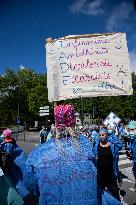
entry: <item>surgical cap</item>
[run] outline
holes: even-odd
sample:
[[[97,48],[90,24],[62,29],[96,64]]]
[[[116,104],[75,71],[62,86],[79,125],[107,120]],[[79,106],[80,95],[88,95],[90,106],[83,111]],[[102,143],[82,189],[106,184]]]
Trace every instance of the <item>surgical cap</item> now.
[[[99,133],[103,132],[107,134],[107,129],[103,128],[101,129],[100,129]]]
[[[130,121],[128,125],[128,128],[131,129],[136,129],[136,121]]]

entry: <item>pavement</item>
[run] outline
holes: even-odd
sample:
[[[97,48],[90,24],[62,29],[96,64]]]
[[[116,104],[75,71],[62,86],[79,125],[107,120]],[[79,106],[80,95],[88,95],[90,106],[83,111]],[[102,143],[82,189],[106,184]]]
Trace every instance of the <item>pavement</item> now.
[[[134,192],[134,188],[135,182],[134,176],[132,170],[132,165],[133,167],[132,161],[128,160],[125,153],[125,150],[122,150],[119,155],[119,169],[121,173],[122,179],[122,183],[120,189],[120,193],[122,197],[122,201],[123,205],[136,205],[136,192]]]
[[[26,154],[29,154],[32,149],[40,144],[40,141],[39,132],[26,132],[28,131],[20,133],[19,132],[19,137],[18,135],[14,137],[17,138],[17,144],[21,147],[22,147]]]

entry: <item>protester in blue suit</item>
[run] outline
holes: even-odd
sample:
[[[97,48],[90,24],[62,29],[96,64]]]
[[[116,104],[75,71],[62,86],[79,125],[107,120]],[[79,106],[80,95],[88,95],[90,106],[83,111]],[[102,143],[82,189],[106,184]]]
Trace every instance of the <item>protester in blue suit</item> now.
[[[124,141],[125,145],[125,150],[127,150],[127,147],[130,141],[130,136],[129,138],[128,131],[126,125],[121,125],[119,131],[119,137]]]
[[[118,153],[116,157],[116,165],[117,163],[116,167],[118,167],[119,159],[119,151],[122,149],[123,145],[122,141],[121,141],[117,135],[115,135],[114,130],[114,128],[113,127],[109,125],[107,128],[108,136],[108,142],[113,143],[111,144],[115,144],[116,148],[118,149]],[[119,167],[118,169],[118,182],[121,183],[120,173],[119,172]]]
[[[41,145],[35,148],[30,154],[25,164],[24,176],[24,180],[27,187],[32,193],[39,197],[39,205],[46,205],[50,204],[55,205],[90,205],[95,205],[102,204],[112,204],[114,205],[119,204],[117,200],[113,198],[107,193],[104,194],[101,201],[98,200],[97,189],[97,173],[94,160],[95,160],[94,155],[92,151],[92,146],[90,142],[87,138],[82,135],[78,136],[74,128],[76,120],[75,115],[74,107],[71,105],[60,105],[55,108],[55,122],[56,130],[55,135],[52,139]]]
[[[113,127],[109,125],[107,128],[108,136],[109,134],[108,141],[115,144],[118,149],[119,152],[121,150],[123,146],[122,142],[116,134],[115,136],[114,129]]]
[[[119,151],[122,150],[123,146],[122,139],[121,141],[117,135],[115,135],[114,127],[113,129],[113,127],[109,125],[107,128],[108,136],[108,142],[109,142],[113,144],[115,144],[115,145],[118,150],[118,155],[116,156],[116,160],[117,166],[118,168],[119,156]],[[118,178],[119,176],[119,168],[118,170]]]
[[[3,131],[3,135],[4,139],[0,146],[0,151],[4,154],[5,152],[5,156],[3,164],[2,162],[2,167],[5,173],[9,178],[15,188],[22,198],[28,195],[29,193],[27,189],[25,188],[23,180],[23,170],[25,162],[27,158],[27,157],[23,150],[17,145],[15,140],[12,136],[11,130],[9,129],[7,129]]]
[[[130,121],[128,125],[130,140],[130,142],[128,146],[128,151],[126,152],[127,156],[130,160],[133,160],[133,168],[132,168],[135,180],[135,185],[134,189],[136,193],[136,121]]]
[[[98,132],[94,130],[95,131],[92,131],[91,135],[91,139],[94,141],[99,139],[99,133]]]
[[[114,197],[120,200],[119,194],[119,190],[117,185],[118,167],[116,162],[118,158],[118,149],[115,143],[109,142],[107,129],[103,128],[102,128],[99,133],[100,135],[100,139],[96,141],[95,141],[93,149],[95,156],[97,160],[97,176],[98,182],[97,180],[99,187],[103,190],[108,189]]]

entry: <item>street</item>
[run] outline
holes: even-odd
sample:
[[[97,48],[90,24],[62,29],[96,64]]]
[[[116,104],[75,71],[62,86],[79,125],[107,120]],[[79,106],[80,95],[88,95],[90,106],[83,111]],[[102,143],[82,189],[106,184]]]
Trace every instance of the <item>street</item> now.
[[[136,205],[136,194],[133,189],[134,187],[134,177],[132,171],[132,163],[131,161],[127,159],[124,148],[121,152],[120,150],[119,159],[119,169],[121,173],[122,177],[122,182],[120,190],[120,193],[122,197],[122,201],[124,205]],[[22,147],[27,154],[29,154],[29,153],[34,147],[38,146],[38,145],[40,141],[39,136],[39,132],[26,132],[25,135],[25,143],[24,140],[24,133],[20,134],[17,141],[17,144]]]
[[[132,171],[132,162],[129,160],[127,158],[125,154],[125,150],[123,150],[120,152],[119,159],[119,170],[121,171],[122,175],[122,183],[120,191],[120,193],[123,197],[123,201],[124,203],[122,204],[127,205],[136,205],[136,193],[134,191],[134,184],[135,186],[134,177]]]

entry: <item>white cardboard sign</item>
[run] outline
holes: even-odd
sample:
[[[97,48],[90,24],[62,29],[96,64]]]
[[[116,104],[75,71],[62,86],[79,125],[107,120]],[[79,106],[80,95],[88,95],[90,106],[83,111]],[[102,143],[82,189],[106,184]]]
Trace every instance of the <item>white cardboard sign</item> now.
[[[63,100],[73,98],[86,97],[107,96],[130,95],[133,93],[132,85],[132,81],[129,60],[128,51],[125,33],[112,33],[110,34],[101,34],[90,35],[70,36],[63,38],[58,39],[53,41],[46,44],[46,58],[47,76],[48,98],[50,102]]]
[[[112,127],[116,127],[117,125],[121,120],[117,115],[112,112],[110,112],[110,113],[104,121],[104,125],[108,126],[109,125]]]

